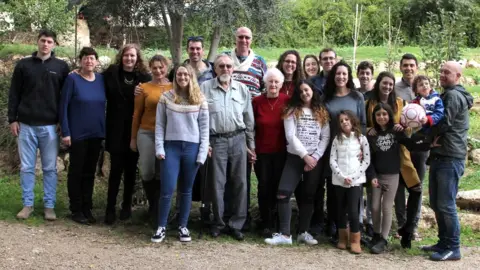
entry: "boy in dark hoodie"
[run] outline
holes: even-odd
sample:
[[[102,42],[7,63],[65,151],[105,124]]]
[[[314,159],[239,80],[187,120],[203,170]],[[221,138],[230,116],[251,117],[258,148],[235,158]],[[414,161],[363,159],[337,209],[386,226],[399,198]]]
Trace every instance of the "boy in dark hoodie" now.
[[[462,72],[461,66],[457,63],[453,61],[448,61],[440,68],[440,82],[445,91],[441,97],[445,106],[444,117],[437,125],[439,137],[434,140],[429,159],[430,164],[429,187],[430,204],[435,213],[437,223],[439,232],[439,240],[435,245],[422,247],[423,250],[433,252],[429,259],[436,261],[457,260],[461,259],[460,248],[460,226],[457,214],[456,203],[456,197],[458,190],[459,181],[464,172],[465,166],[465,158],[467,154],[467,138],[469,126],[469,110],[473,104],[473,97],[459,83]]]

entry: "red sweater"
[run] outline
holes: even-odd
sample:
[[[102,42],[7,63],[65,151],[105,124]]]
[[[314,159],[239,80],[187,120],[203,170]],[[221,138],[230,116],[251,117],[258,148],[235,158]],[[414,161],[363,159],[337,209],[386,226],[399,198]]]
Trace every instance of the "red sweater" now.
[[[295,85],[293,81],[285,81],[282,86],[282,87],[279,92],[287,95],[291,98],[295,89]]]
[[[280,93],[278,97],[269,99],[265,94],[254,98],[252,102],[255,120],[255,137],[256,153],[277,153],[286,151],[286,142],[284,126],[284,122],[282,116],[283,111],[289,99],[289,98],[286,94]]]

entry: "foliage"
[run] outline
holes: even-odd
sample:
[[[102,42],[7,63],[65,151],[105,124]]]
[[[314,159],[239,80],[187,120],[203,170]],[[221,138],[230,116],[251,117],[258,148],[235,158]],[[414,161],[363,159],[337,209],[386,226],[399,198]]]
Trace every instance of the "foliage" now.
[[[0,5],[0,11],[10,13],[14,21],[14,27],[16,31],[32,31],[38,29],[50,29],[54,31],[58,34],[66,33],[74,23],[75,17],[73,10],[67,10],[68,0],[16,0]]]
[[[461,49],[465,43],[465,29],[463,21],[459,16],[457,12],[448,12],[441,9],[439,15],[432,13],[428,13],[428,20],[425,25],[420,27],[420,36],[423,59],[426,63],[426,70],[427,74],[433,77],[438,84],[438,71],[442,62],[450,60],[459,60],[461,56]]]

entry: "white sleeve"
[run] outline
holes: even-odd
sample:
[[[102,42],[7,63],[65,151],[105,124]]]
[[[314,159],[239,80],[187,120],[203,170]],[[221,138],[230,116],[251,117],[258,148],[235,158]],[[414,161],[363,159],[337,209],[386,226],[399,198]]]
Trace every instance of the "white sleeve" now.
[[[297,155],[301,158],[305,157],[308,153],[308,152],[300,141],[296,135],[296,126],[294,118],[294,114],[293,113],[288,116],[288,117],[284,119],[284,127],[285,131],[286,139],[288,143],[290,152],[295,155]]]
[[[338,165],[338,158],[337,145],[338,141],[336,137],[333,141],[331,149],[330,158],[330,166],[332,170],[332,173],[338,176],[339,176],[343,179],[347,178],[341,171]]]

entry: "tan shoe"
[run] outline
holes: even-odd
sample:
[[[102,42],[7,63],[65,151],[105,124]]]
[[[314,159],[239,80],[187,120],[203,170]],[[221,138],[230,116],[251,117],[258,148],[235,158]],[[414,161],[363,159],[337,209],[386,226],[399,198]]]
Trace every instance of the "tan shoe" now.
[[[28,219],[33,212],[33,207],[31,206],[24,206],[23,208],[16,216],[17,219]]]
[[[49,221],[53,221],[57,219],[56,214],[53,208],[45,208],[44,211],[44,219]]]
[[[350,249],[352,253],[357,254],[358,254],[362,253],[361,244],[360,245],[361,236],[360,232],[356,233],[350,233],[351,247]]]
[[[338,244],[337,243],[337,248],[344,250],[347,248],[347,245],[349,241],[349,229],[339,229],[338,231],[339,235]]]

